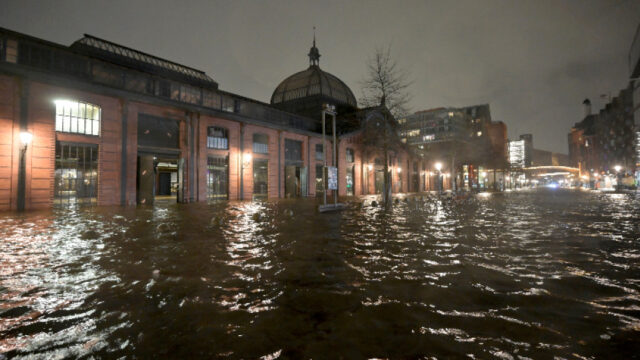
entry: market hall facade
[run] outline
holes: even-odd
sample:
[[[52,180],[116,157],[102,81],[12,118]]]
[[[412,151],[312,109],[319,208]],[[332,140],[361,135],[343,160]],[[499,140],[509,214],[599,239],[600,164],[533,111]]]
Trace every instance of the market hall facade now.
[[[314,43],[309,54],[309,67],[288,77],[276,87],[269,104],[220,90],[216,81],[201,71],[88,35],[68,47],[0,28],[0,191],[0,210],[36,209],[69,204],[124,205],[151,204],[160,199],[174,199],[180,202],[219,200],[245,200],[318,196],[323,193],[322,177],[324,158],[331,166],[333,146],[330,141],[323,142],[321,124],[322,105],[330,104],[336,107],[339,138],[337,144],[338,190],[339,196],[354,196],[382,192],[382,153],[364,147],[361,141],[361,124],[343,119],[386,119],[390,116],[383,106],[359,110],[353,93],[340,79],[319,68],[319,52]],[[389,158],[394,192],[420,191],[426,188],[425,164],[403,149],[396,149]]]

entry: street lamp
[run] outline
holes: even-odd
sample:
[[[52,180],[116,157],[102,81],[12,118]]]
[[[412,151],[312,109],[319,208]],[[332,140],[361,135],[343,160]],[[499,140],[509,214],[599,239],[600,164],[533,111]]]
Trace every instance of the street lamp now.
[[[26,151],[27,146],[31,143],[33,136],[34,135],[30,132],[26,131],[22,131],[20,134],[20,140],[23,147],[23,149],[25,149]]]
[[[621,177],[620,170],[623,168],[619,165],[615,165],[614,168],[616,172],[616,189],[619,190],[620,190],[621,186]]]
[[[442,191],[442,180],[441,175],[442,175],[441,171],[442,167],[442,163],[440,162],[436,162],[435,165],[435,167],[438,173],[438,190],[440,194]]]

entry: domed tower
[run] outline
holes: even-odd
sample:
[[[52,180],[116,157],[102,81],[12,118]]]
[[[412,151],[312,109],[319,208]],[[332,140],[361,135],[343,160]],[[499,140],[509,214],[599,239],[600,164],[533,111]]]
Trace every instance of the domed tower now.
[[[309,67],[288,77],[279,84],[274,91],[271,98],[271,104],[278,109],[308,117],[320,121],[321,117],[322,106],[326,103],[335,105],[338,114],[345,114],[357,110],[357,102],[353,93],[345,83],[335,76],[320,69],[319,64],[320,53],[317,47],[314,34],[313,45],[309,52]]]

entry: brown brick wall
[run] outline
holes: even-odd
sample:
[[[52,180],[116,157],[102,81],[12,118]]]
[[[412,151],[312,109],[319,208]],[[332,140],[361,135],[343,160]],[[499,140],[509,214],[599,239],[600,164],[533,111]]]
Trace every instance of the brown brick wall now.
[[[15,195],[12,190],[16,191],[12,185],[17,183],[17,174],[18,154],[19,149],[17,145],[19,130],[14,128],[18,125],[13,122],[18,117],[19,101],[19,89],[16,79],[6,76],[0,75],[0,210],[8,210],[15,207]]]
[[[243,199],[250,200],[253,195],[253,161],[260,158],[268,159],[268,198],[284,197],[285,171],[285,138],[302,142],[302,160],[308,171],[308,196],[315,196],[316,164],[321,164],[322,160],[316,159],[315,146],[323,142],[321,136],[311,136],[249,124],[207,115],[193,114],[179,107],[154,105],[34,82],[28,82],[28,130],[34,134],[33,141],[26,154],[26,209],[47,208],[52,205],[54,185],[55,151],[56,141],[97,144],[99,148],[98,183],[98,205],[120,204],[122,169],[122,138],[123,112],[127,118],[125,203],[133,206],[136,202],[137,154],[137,124],[139,114],[145,114],[179,120],[180,132],[180,157],[186,159],[185,194],[187,200],[191,195],[198,201],[205,201],[207,197],[207,157],[211,155],[229,156],[229,200],[240,199],[240,173],[243,179]],[[20,144],[19,137],[20,81],[15,77],[0,75],[0,136],[0,210],[16,209],[17,203],[17,185]],[[368,169],[368,164],[373,164],[376,154],[372,153],[365,154],[355,137],[340,140],[338,144],[339,190],[340,195],[346,195],[346,166],[354,166],[354,193],[360,195],[375,192],[375,172]],[[55,132],[55,99],[65,99],[95,104],[101,108],[101,131],[98,137]],[[229,150],[206,149],[207,130],[208,126],[220,126],[226,128],[229,134]],[[256,132],[268,135],[269,154],[253,154],[253,136]],[[402,191],[408,191],[409,173],[407,154],[397,156],[398,162],[391,165],[402,168]],[[189,137],[191,125],[195,128],[195,164],[191,164]],[[328,137],[325,151],[328,166],[332,163],[332,144]],[[353,164],[346,164],[346,148],[354,149],[355,160]],[[194,189],[190,188],[190,167],[195,169]],[[368,189],[364,189],[363,172],[369,173]],[[243,154],[251,154],[251,160],[243,162]],[[241,130],[244,135],[241,145]]]

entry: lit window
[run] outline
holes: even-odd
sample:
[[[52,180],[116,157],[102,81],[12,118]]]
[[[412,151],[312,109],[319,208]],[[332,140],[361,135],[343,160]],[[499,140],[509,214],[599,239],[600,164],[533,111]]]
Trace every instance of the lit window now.
[[[55,130],[59,132],[76,133],[81,134],[98,136],[100,130],[101,108],[95,105],[67,100],[60,100],[55,101],[56,107],[56,115]]]
[[[253,152],[256,153],[264,154],[268,154],[268,136],[264,134],[255,133],[253,136]]]
[[[347,148],[346,151],[346,161],[349,163],[353,163],[355,158],[354,154],[354,150],[350,148]]]
[[[316,144],[315,147],[315,156],[316,160],[323,160],[323,154],[324,156],[323,149],[323,144]]]
[[[216,149],[228,149],[228,131],[222,127],[208,127],[207,136],[207,148]]]
[[[428,134],[423,136],[423,141],[430,141],[435,140],[435,134]]]

